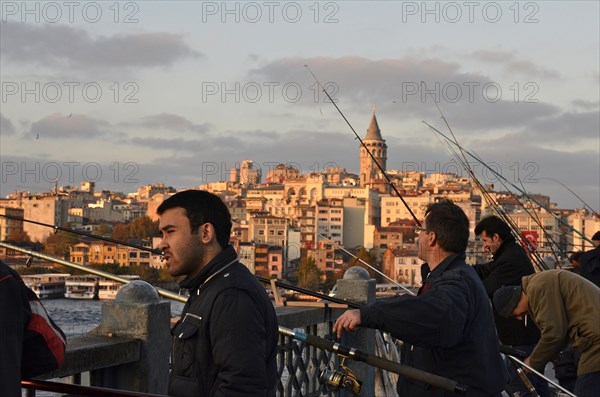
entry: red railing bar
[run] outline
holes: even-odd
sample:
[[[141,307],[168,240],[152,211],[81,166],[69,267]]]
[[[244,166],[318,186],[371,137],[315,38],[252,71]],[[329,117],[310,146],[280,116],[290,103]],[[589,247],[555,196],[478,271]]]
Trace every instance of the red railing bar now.
[[[22,388],[62,393],[75,394],[84,396],[101,397],[111,396],[118,397],[164,397],[164,395],[153,394],[138,392],[120,390],[116,389],[90,386],[85,386],[38,380],[22,380],[21,383]]]

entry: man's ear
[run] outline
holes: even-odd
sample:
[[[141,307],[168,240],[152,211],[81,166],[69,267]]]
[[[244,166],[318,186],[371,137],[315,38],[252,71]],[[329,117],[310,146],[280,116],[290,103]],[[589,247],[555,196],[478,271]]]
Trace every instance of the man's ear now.
[[[428,244],[431,248],[432,247],[436,244],[437,240],[437,236],[436,232],[430,232],[427,234],[428,240]]]
[[[492,241],[494,242],[498,242],[502,240],[501,239],[498,233],[494,233],[492,237]]]
[[[206,245],[211,243],[215,237],[215,231],[213,225],[209,223],[205,223],[200,226],[199,234],[201,242]]]

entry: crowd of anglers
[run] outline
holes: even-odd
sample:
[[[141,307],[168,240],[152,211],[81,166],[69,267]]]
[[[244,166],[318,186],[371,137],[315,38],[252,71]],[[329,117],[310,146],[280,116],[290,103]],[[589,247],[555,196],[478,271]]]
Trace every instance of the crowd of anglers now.
[[[517,201],[539,227],[544,228],[532,208],[541,204],[459,144],[445,117],[440,113],[451,136],[425,123],[469,175],[484,199],[498,215],[482,219],[475,231],[493,258],[491,262],[470,267],[464,261],[469,234],[469,220],[460,207],[446,200],[429,205],[422,223],[413,213],[394,184],[308,65],[304,65],[352,131],[392,190],[403,202],[417,225],[419,258],[423,260],[423,285],[416,296],[406,295],[385,299],[344,312],[333,326],[338,338],[361,327],[380,329],[403,341],[401,359],[403,364],[452,380],[461,387],[439,387],[440,383],[409,375],[399,377],[397,391],[401,397],[449,396],[458,393],[468,396],[500,396],[504,390],[511,395],[549,395],[543,372],[546,363],[555,359],[556,374],[566,393],[583,397],[600,396],[600,236],[600,232],[593,237],[595,248],[579,257],[578,274],[564,270],[549,270],[487,187],[479,182],[467,158],[485,166],[510,193],[509,185],[529,198],[529,206]],[[174,396],[274,396],[278,380],[276,359],[279,328],[274,308],[264,289],[247,268],[238,261],[236,252],[230,244],[231,218],[227,207],[217,195],[199,190],[188,190],[172,195],[157,208],[162,239],[158,247],[170,275],[184,279],[179,285],[190,292],[181,317],[171,330],[173,339],[168,394]],[[2,263],[0,270],[0,391],[3,396],[20,396],[20,377],[58,366],[64,356],[64,337],[37,302],[32,302],[18,274]],[[28,344],[35,338],[39,347],[41,334],[54,336],[48,343],[44,359],[28,357]],[[500,349],[522,352],[525,360],[503,358]],[[587,241],[586,237],[551,211],[547,211],[563,225]],[[42,333],[32,325],[32,318],[46,327]],[[32,370],[27,366],[33,362],[46,364]],[[350,358],[359,356],[354,349],[349,349]]]
[[[468,396],[500,396],[504,390],[511,396],[528,395],[549,396],[549,388],[542,374],[547,363],[555,359],[556,375],[563,387],[573,395],[583,397],[600,396],[600,289],[597,284],[600,276],[600,246],[579,257],[579,273],[563,270],[547,270],[536,273],[527,253],[516,241],[508,224],[496,215],[481,220],[474,230],[494,259],[488,263],[472,266],[465,264],[465,252],[469,236],[469,220],[461,208],[447,199],[427,207],[424,219],[417,228],[419,258],[423,260],[424,283],[416,296],[406,295],[384,299],[346,311],[334,323],[334,333],[339,338],[362,327],[379,329],[402,341],[401,364],[455,381],[460,387],[449,390],[410,375],[398,377],[397,391],[400,396],[449,396],[458,393]],[[182,278],[180,285],[190,293],[180,318],[170,331],[173,339],[168,394],[174,396],[274,396],[279,380],[277,369],[278,337],[279,332],[275,310],[263,286],[238,259],[230,243],[231,217],[227,207],[218,196],[203,190],[186,190],[171,196],[157,208],[162,238],[158,248],[162,253],[166,269],[174,277]],[[19,370],[32,360],[25,354],[32,332],[31,318],[36,314],[19,275],[3,263],[0,267],[0,345],[0,390],[3,396],[20,396],[20,378],[31,373]],[[59,329],[53,341],[47,340],[49,353],[45,370],[58,366],[64,355]],[[523,353],[524,368],[499,353],[503,347]],[[46,322],[53,331],[56,325],[46,316]],[[600,244],[600,233],[596,233],[594,244]]]

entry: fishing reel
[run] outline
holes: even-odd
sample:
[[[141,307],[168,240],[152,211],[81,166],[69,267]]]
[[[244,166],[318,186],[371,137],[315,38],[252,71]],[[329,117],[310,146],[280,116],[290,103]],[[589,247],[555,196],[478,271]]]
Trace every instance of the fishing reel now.
[[[319,376],[319,383],[323,385],[325,389],[332,392],[336,392],[344,389],[352,393],[353,395],[358,396],[362,387],[362,383],[350,369],[344,365],[346,357],[343,357],[340,366],[337,370],[332,370],[326,369],[322,370]]]

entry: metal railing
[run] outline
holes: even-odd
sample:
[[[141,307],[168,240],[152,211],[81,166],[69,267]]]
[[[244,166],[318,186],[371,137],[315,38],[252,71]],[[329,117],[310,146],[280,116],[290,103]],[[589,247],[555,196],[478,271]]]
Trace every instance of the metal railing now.
[[[69,338],[65,361],[59,369],[36,379],[24,380],[21,385],[27,390],[27,397],[34,397],[37,390],[63,394],[72,394],[86,396],[121,396],[125,397],[144,396],[158,396],[154,394],[149,394],[102,387],[102,377],[95,374],[107,369],[116,372],[136,359],[136,351],[140,348],[136,339],[101,336],[90,334]],[[296,340],[280,333],[278,346],[277,369],[279,380],[276,390],[277,396],[332,396],[331,392],[324,390],[318,380],[321,370],[339,365],[339,360],[337,355]],[[276,309],[279,323],[315,335],[324,337],[332,334],[333,321],[341,309],[319,308],[283,307]],[[83,374],[89,372],[90,386],[82,385]],[[62,378],[67,379],[70,383],[63,383]],[[78,359],[85,356],[84,360]]]

